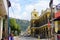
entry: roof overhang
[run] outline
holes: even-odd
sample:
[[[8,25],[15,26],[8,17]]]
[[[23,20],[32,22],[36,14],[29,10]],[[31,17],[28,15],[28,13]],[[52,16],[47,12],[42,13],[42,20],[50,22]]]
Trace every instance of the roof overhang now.
[[[0,16],[2,16],[7,15],[8,11],[8,9],[7,0],[0,0]]]
[[[60,21],[60,15],[59,17],[54,19],[54,21]]]

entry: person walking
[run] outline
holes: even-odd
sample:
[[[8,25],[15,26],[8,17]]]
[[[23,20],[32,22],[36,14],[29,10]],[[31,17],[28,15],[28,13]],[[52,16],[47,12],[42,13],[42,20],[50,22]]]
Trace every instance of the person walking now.
[[[9,40],[14,40],[14,36],[12,32],[9,36]]]

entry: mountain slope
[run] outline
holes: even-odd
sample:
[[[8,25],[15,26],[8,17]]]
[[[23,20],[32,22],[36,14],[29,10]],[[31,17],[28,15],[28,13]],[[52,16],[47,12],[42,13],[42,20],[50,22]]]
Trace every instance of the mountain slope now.
[[[21,30],[24,31],[25,31],[28,26],[29,26],[30,22],[28,20],[24,20],[16,19],[16,22],[21,26]]]

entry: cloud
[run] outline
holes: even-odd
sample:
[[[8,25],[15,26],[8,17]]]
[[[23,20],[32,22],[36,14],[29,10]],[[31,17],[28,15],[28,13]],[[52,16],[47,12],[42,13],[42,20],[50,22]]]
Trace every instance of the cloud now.
[[[9,9],[9,16],[11,17],[20,19],[20,18],[21,6],[19,3],[14,3],[16,2],[11,1],[11,7]]]
[[[16,11],[19,12],[21,11],[21,7],[19,3],[14,3],[14,1],[11,5],[12,9],[16,12]]]
[[[30,4],[31,5],[26,5],[25,7],[25,11],[30,12],[34,9],[34,5]]]
[[[18,14],[17,13],[13,14],[13,12],[10,12],[9,15],[9,17],[16,18],[16,19],[20,19],[21,16]]]
[[[19,18],[26,20],[30,20],[30,14],[25,11],[21,14],[21,17]]]

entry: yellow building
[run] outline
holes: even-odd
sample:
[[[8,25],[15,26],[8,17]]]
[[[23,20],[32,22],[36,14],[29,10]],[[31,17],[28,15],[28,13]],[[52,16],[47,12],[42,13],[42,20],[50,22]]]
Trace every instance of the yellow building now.
[[[31,19],[38,19],[39,18],[38,13],[36,9],[34,9],[31,13]]]
[[[35,36],[36,37],[40,36],[42,38],[51,38],[52,34],[56,32],[54,31],[58,32],[60,29],[59,24],[60,26],[60,19],[59,22],[56,18],[55,20],[55,13],[54,15],[55,12],[53,8],[53,18],[52,20],[51,17],[51,11],[48,7],[45,11],[42,11],[40,16],[36,19],[35,20],[34,16],[32,16],[31,23],[31,35]],[[50,30],[52,29],[52,25],[51,23],[53,19],[53,21],[54,25],[53,26],[54,26],[53,29],[54,30]],[[34,13],[38,14],[38,12],[34,12],[36,11],[32,12],[32,14],[36,14]],[[49,21],[50,24],[48,24]]]
[[[39,19],[38,13],[36,9],[34,9],[31,13],[31,36],[35,36],[35,31],[37,27],[39,27],[38,23],[39,23],[38,19]]]
[[[47,8],[44,12],[43,10],[42,12],[39,19],[39,24],[40,28],[39,26],[40,31],[39,29],[41,39],[42,38],[46,38],[51,37],[51,24],[50,24],[48,28],[48,19],[50,23],[51,23],[50,19],[51,21],[51,17],[50,13],[51,15],[51,10]]]

